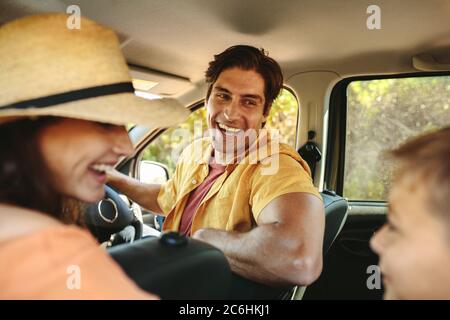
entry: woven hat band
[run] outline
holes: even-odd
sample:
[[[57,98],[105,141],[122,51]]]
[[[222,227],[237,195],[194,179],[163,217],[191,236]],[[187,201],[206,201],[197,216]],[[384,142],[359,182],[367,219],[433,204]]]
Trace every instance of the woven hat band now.
[[[98,86],[80,89],[57,94],[19,102],[3,106],[0,106],[1,110],[10,109],[43,108],[64,103],[80,100],[97,97],[129,92],[135,92],[131,82],[122,82],[118,83]]]

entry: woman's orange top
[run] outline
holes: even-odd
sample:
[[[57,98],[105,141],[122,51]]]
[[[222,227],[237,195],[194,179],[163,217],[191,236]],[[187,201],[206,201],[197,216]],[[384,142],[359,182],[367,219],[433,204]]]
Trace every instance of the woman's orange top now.
[[[91,235],[86,231],[74,226],[61,225],[47,228],[28,235],[0,242],[0,299],[158,299],[158,297],[142,290],[133,283],[107,253],[102,249]]]

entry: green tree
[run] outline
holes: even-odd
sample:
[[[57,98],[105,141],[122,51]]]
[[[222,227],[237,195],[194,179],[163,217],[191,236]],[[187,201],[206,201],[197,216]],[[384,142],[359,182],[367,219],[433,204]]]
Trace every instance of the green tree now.
[[[345,171],[344,176],[344,195],[350,199],[369,200],[386,200],[390,180],[392,175],[392,164],[388,163],[384,155],[386,150],[393,149],[408,139],[428,131],[450,125],[450,77],[446,76],[439,77],[423,77],[361,81],[352,82],[347,88],[347,117]]]

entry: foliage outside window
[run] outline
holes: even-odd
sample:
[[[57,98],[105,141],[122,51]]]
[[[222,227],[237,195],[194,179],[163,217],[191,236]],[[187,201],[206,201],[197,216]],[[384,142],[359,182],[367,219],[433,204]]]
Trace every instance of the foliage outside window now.
[[[450,76],[441,76],[439,77],[423,77],[359,81],[351,82],[347,89],[347,120],[344,183],[344,196],[350,199],[359,200],[386,200],[392,173],[392,165],[383,156],[386,150],[395,148],[408,139],[429,131],[450,125]]]
[[[176,128],[172,128],[167,130],[156,138],[144,151],[142,160],[149,160],[162,163],[168,166],[170,175],[174,172],[176,164],[176,159],[172,159],[172,150],[179,150],[183,148],[194,139],[199,137],[207,129],[206,114],[206,108],[202,107],[191,113],[187,120]],[[294,95],[287,89],[283,89],[281,94],[274,102],[266,123],[266,127],[280,130],[280,141],[295,147],[296,141],[296,130],[298,114],[298,102]],[[191,139],[184,139],[176,134],[178,129],[187,129],[191,134]],[[195,128],[196,123],[201,124],[201,131]]]

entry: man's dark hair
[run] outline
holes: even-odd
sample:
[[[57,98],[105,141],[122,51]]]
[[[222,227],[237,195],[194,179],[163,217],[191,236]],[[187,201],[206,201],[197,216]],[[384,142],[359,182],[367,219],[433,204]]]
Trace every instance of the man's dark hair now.
[[[264,91],[265,98],[264,115],[268,115],[272,103],[279,94],[283,86],[283,76],[279,64],[273,59],[268,56],[264,49],[260,49],[246,45],[237,45],[228,48],[223,52],[214,56],[214,60],[209,62],[209,66],[205,74],[208,87],[206,98],[208,100],[214,84],[222,71],[236,67],[246,70],[253,70],[260,74],[264,80],[265,84]]]

